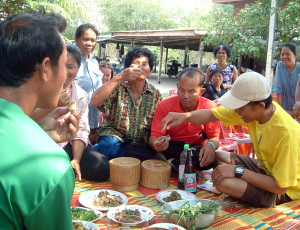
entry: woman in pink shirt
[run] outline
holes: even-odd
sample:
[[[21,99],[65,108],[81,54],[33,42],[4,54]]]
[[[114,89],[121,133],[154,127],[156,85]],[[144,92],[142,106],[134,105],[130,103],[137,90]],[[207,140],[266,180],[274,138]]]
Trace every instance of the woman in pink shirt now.
[[[70,101],[76,101],[77,108],[80,115],[79,129],[75,138],[68,142],[60,144],[68,154],[70,158],[72,166],[75,172],[76,180],[81,180],[81,178],[94,181],[103,181],[109,179],[109,163],[106,157],[93,150],[89,144],[89,138],[88,138],[90,130],[88,116],[88,94],[74,81],[81,63],[81,52],[77,46],[73,45],[67,44],[67,58],[66,67],[67,75],[66,80],[63,86],[63,91],[60,97],[58,106],[67,106]]]

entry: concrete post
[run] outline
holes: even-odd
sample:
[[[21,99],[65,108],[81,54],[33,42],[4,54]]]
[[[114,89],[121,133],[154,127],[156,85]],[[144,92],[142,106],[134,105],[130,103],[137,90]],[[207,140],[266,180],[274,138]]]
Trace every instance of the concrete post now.
[[[273,79],[273,69],[272,65],[273,61],[273,49],[275,33],[276,22],[277,8],[277,0],[271,0],[270,20],[269,27],[268,43],[267,54],[266,71],[265,76],[271,87],[272,87]]]
[[[162,83],[161,82],[161,74],[162,62],[163,48],[164,39],[165,38],[161,37],[160,50],[160,54],[159,65],[158,80],[158,84]]]

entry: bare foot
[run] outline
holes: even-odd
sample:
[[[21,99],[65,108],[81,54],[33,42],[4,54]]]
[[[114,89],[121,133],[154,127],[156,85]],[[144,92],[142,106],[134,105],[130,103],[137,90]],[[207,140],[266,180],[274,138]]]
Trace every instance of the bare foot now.
[[[224,202],[226,202],[226,208],[241,208],[248,207],[249,205],[245,203],[239,202],[239,200],[229,196],[225,196],[223,199]]]

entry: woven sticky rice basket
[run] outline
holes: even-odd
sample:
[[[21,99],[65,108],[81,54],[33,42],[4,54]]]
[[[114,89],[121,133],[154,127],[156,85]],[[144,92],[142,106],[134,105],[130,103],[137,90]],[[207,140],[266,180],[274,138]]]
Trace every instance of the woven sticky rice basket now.
[[[159,160],[147,160],[142,162],[141,167],[141,179],[140,184],[144,187],[154,189],[166,189],[169,185],[170,183],[171,167],[169,163]]]
[[[119,158],[115,158],[109,161],[110,167],[110,180],[112,184],[112,188],[117,191],[126,192],[135,190],[138,188],[140,180],[140,160],[135,158],[129,157],[121,157]]]

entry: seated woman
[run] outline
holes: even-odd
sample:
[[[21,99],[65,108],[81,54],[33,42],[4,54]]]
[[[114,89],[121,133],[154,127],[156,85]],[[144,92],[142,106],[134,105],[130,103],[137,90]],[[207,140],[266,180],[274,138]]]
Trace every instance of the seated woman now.
[[[220,68],[215,68],[217,69],[213,69],[210,74],[211,78],[210,76],[211,85],[210,83],[204,83],[203,89],[204,87],[206,90],[202,96],[213,101],[216,100],[226,93],[228,90],[223,87],[223,83],[224,73],[222,69]]]
[[[215,63],[209,66],[206,73],[207,74],[205,82],[208,83],[211,75],[211,72],[213,69],[220,68],[223,70],[224,74],[223,83],[223,87],[226,88],[231,89],[232,85],[237,78],[238,77],[238,73],[236,67],[233,66],[235,65],[229,64],[227,62],[227,58],[229,58],[231,54],[230,49],[225,45],[219,45],[215,47],[214,48],[214,55],[217,60],[217,63]]]
[[[58,107],[64,107],[68,105],[70,101],[76,101],[77,109],[80,116],[79,129],[75,138],[67,142],[61,143],[59,144],[66,152],[69,156],[77,180],[81,180],[82,178],[93,181],[106,181],[109,177],[109,164],[108,160],[104,155],[100,154],[88,145],[90,128],[88,118],[88,94],[74,81],[81,63],[81,52],[77,46],[73,45],[67,44],[67,54],[66,69],[67,75],[60,98],[58,103]],[[31,117],[36,121],[40,120],[43,116],[52,111],[49,111],[37,108]],[[58,119],[64,119],[62,117]]]
[[[152,85],[147,82],[147,78],[151,75],[154,64],[154,56],[151,51],[145,48],[135,47],[127,53],[125,60],[125,70],[95,91],[92,96],[91,101],[92,105],[98,107],[99,110],[104,113],[109,110],[109,114],[101,125],[100,123],[98,144],[92,147],[100,153],[98,154],[104,154],[109,159],[124,156],[124,148],[131,143],[142,142],[148,142],[153,117],[156,109],[162,97],[159,91]]]

